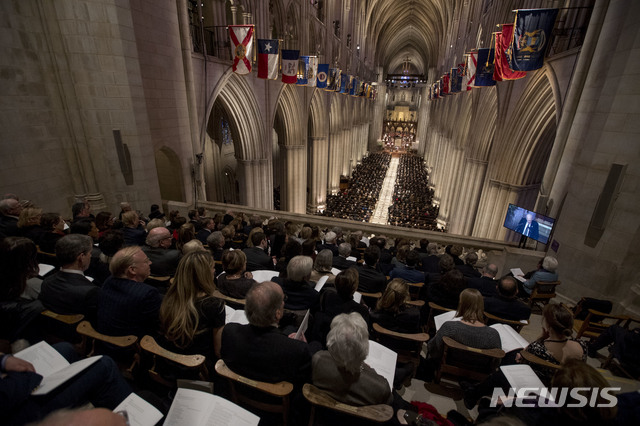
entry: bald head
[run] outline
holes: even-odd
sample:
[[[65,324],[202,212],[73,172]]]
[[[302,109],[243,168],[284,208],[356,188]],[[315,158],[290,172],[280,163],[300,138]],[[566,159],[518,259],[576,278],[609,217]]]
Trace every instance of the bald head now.
[[[157,227],[150,230],[147,236],[146,240],[146,244],[152,247],[159,247],[168,248],[171,244],[171,239],[172,237],[170,232],[167,228],[163,227]]]
[[[517,284],[514,278],[510,276],[506,276],[500,280],[497,287],[499,294],[503,296],[508,298],[512,298],[516,296],[518,289]]]
[[[10,216],[19,216],[22,210],[22,206],[19,201],[13,198],[8,198],[6,199],[0,200],[0,214]]]
[[[276,283],[269,281],[257,283],[251,287],[246,296],[246,300],[245,313],[250,324],[259,327],[267,327],[277,325],[282,316],[284,305],[284,294],[281,287]]]
[[[498,272],[498,267],[494,264],[487,264],[483,269],[483,276],[485,276],[491,278],[495,278]]]

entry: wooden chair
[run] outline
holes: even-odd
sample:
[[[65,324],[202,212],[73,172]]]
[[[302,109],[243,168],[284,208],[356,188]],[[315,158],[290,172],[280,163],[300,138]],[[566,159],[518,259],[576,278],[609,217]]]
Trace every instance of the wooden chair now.
[[[412,301],[413,300],[417,300],[420,292],[424,286],[425,282],[421,282],[419,283],[408,283],[410,293]]]
[[[485,312],[485,316],[488,320],[486,325],[490,325],[498,323],[502,324],[509,325],[516,331],[520,333],[523,327],[530,324],[528,319],[525,322],[514,320],[505,319]]]
[[[435,330],[435,326],[434,317],[440,314],[455,310],[455,309],[446,308],[431,302],[428,303],[430,309],[429,310],[429,314],[428,319],[426,324],[427,330]]]
[[[394,351],[398,354],[397,361],[402,363],[411,362],[414,366],[414,375],[420,363],[420,355],[423,344],[429,340],[430,336],[426,333],[403,333],[397,332],[384,328],[379,323],[374,323],[373,328],[375,335],[376,341]]]
[[[482,381],[499,367],[501,361],[506,353],[501,349],[480,349],[467,346],[457,342],[449,337],[443,336],[444,350],[440,365],[435,374],[434,382],[439,384],[442,374],[447,374],[477,381]]]
[[[415,306],[416,307],[421,308],[424,306],[425,302],[424,300],[410,300],[412,301],[407,301],[406,304]]]
[[[52,265],[59,268],[59,264],[55,253],[50,253],[42,251],[38,246],[37,248],[37,259],[38,263],[42,263]]]
[[[218,290],[217,289],[213,292],[212,296],[222,300],[231,307],[235,309],[244,309],[244,308],[246,304],[246,299],[238,299],[227,296],[223,294]]]
[[[153,361],[151,366],[148,370],[149,376],[155,381],[170,388],[175,388],[176,384],[174,380],[165,378],[158,370],[157,358],[159,357],[164,360],[177,365],[179,368],[196,373],[201,380],[208,381],[208,372],[205,363],[206,357],[200,354],[188,355],[183,355],[168,350],[160,346],[153,337],[146,335],[140,340],[140,347],[142,351],[151,354]]]
[[[361,302],[360,303],[365,305],[373,309],[375,309],[378,300],[382,297],[382,293],[380,292],[372,293],[368,293],[359,291],[359,292],[362,296]]]
[[[119,366],[126,378],[133,378],[133,371],[139,361],[136,344],[138,340],[137,336],[132,335],[122,336],[112,336],[103,334],[96,331],[92,326],[89,321],[82,321],[76,328],[77,333],[82,337],[81,350],[86,357],[90,357],[101,351],[96,349],[96,341],[108,344],[119,349],[132,349],[131,362],[118,362]],[[90,350],[88,350],[89,344],[91,340]]]
[[[311,404],[311,410],[309,426],[315,425],[315,415],[316,407],[325,408],[343,414],[377,423],[383,423],[389,421],[393,415],[393,407],[383,404],[363,406],[356,406],[344,404],[337,401],[324,391],[309,383],[303,385],[303,395]]]
[[[294,386],[289,382],[284,381],[276,383],[269,383],[253,380],[239,375],[228,368],[221,358],[215,365],[215,369],[216,373],[223,377],[228,381],[231,392],[232,401],[237,404],[243,406],[248,406],[263,411],[282,414],[283,422],[285,426],[289,425],[289,418],[290,396]],[[270,403],[255,399],[242,392],[242,387],[258,391],[263,394],[271,396],[282,401],[278,404]]]
[[[63,341],[67,341],[73,343],[78,343],[80,339],[76,332],[76,324],[80,323],[84,318],[84,314],[73,314],[69,315],[56,313],[50,310],[45,310],[40,313],[43,318],[43,326],[45,338],[49,343],[55,343]]]
[[[585,337],[591,340],[596,338],[607,328],[612,325],[624,326],[625,321],[628,323],[629,317],[608,314],[591,309],[588,309],[589,312],[584,320],[580,320],[574,319],[573,329],[576,333],[576,338],[580,338]]]
[[[521,357],[524,359],[525,363],[529,364],[536,373],[540,372],[542,374],[537,374],[541,379],[546,386],[550,385],[550,379],[553,375],[557,371],[561,369],[561,365],[552,363],[541,358],[523,349],[520,353]]]
[[[532,308],[534,305],[539,303],[543,306],[548,304],[549,300],[556,296],[556,287],[562,283],[559,281],[546,281],[537,281],[533,289],[529,299],[529,304]]]

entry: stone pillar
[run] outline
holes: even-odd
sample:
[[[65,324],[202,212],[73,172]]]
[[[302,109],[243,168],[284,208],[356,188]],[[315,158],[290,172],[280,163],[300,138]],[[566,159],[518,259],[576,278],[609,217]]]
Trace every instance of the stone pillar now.
[[[452,207],[449,233],[453,234],[466,235],[471,235],[476,217],[477,210],[487,166],[487,162],[470,158],[465,158],[459,190],[454,198],[458,202]]]
[[[329,165],[328,172],[329,170],[328,183],[328,191],[332,194],[337,193],[339,189],[340,167],[341,152],[340,135],[340,131],[335,133],[331,133],[329,137]]]
[[[340,176],[349,176],[349,166],[351,154],[350,146],[351,138],[351,129],[346,128],[342,130],[340,139],[341,143],[342,153],[341,157]]]
[[[269,173],[268,160],[264,159],[242,160],[238,158],[237,163],[237,178],[239,183],[240,193],[240,203],[252,207],[269,209],[273,209],[273,187],[272,182],[268,177]]]
[[[316,213],[319,206],[326,206],[326,200],[328,181],[329,155],[329,145],[327,137],[324,136],[320,137],[312,137],[310,143],[311,143],[310,156],[312,157],[307,160],[310,168],[310,180],[309,184],[310,192],[308,199],[307,209],[307,213],[312,214]]]
[[[306,213],[306,189],[307,185],[306,164],[306,154],[305,145],[281,145],[281,150],[285,157],[285,165],[286,181],[281,191],[281,204],[282,210],[297,213]]]
[[[456,207],[457,202],[460,200],[461,196],[459,185],[464,168],[463,167],[464,150],[453,146],[451,148],[451,153],[448,157],[449,163],[447,174],[448,175],[446,185],[443,189],[443,198],[439,212],[442,219],[444,219],[449,225],[451,222],[452,214]]]

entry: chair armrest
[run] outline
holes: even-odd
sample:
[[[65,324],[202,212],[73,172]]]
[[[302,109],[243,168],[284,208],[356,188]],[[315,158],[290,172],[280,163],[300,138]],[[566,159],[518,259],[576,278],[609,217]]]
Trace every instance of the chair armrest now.
[[[82,321],[78,326],[76,330],[80,335],[92,338],[101,341],[108,343],[121,348],[125,348],[133,346],[138,340],[137,336],[132,335],[122,336],[111,336],[100,333],[96,331],[88,321]]]
[[[456,341],[449,337],[445,336],[443,338],[443,342],[448,346],[455,349],[468,351],[482,354],[488,356],[496,358],[502,358],[505,356],[505,352],[501,349],[496,348],[488,349],[483,349],[475,348],[468,346],[462,344]]]
[[[324,391],[311,384],[307,383],[303,385],[303,396],[312,404],[328,408],[343,413],[356,416],[380,423],[389,421],[393,415],[393,408],[388,405],[382,404],[363,406],[355,406],[342,403],[337,401]]]
[[[163,348],[157,343],[153,337],[146,335],[142,339],[140,343],[141,348],[151,353],[171,361],[189,368],[195,368],[201,366],[207,357],[198,354],[194,355],[187,355],[177,354]]]
[[[427,342],[429,339],[429,335],[426,333],[413,333],[411,334],[392,331],[381,326],[377,323],[373,323],[373,329],[377,332],[381,334],[392,336],[398,338],[420,342]]]
[[[540,358],[524,349],[520,351],[520,354],[528,363],[538,365],[552,369],[560,369],[561,367],[560,365],[552,363],[541,358]]]
[[[215,371],[220,375],[224,377],[247,385],[274,396],[280,397],[284,397],[290,394],[293,389],[293,384],[289,382],[283,381],[276,383],[270,383],[253,380],[240,375],[234,372],[228,368],[222,359],[219,359],[215,365]]]
[[[76,324],[84,319],[84,314],[73,314],[69,315],[61,314],[56,313],[50,310],[45,310],[40,313],[43,315],[61,322],[70,325]]]
[[[217,289],[213,291],[212,295],[217,298],[235,303],[237,304],[244,305],[246,304],[246,299],[238,299],[227,296],[223,294],[218,290]]]

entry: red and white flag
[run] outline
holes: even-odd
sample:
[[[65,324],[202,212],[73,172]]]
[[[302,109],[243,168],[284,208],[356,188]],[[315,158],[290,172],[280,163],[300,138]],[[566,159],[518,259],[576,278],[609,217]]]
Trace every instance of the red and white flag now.
[[[252,58],[253,39],[254,27],[251,25],[229,25],[229,34],[231,42],[233,62],[233,71],[239,74],[249,74],[252,70],[251,62]]]
[[[462,83],[462,90],[467,90],[471,90],[471,88],[475,86],[475,80],[477,64],[477,56],[478,56],[477,52],[470,52],[467,58],[467,62],[466,71]]]

